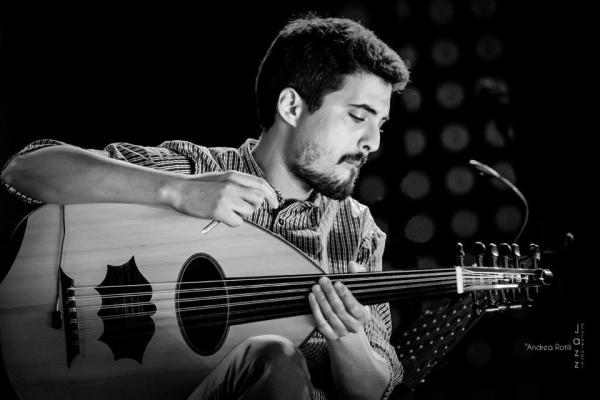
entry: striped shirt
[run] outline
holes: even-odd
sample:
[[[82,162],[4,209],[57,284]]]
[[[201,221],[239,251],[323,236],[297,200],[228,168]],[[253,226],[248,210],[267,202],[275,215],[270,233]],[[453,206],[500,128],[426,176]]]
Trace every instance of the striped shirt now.
[[[349,197],[343,200],[334,200],[314,191],[307,201],[284,201],[279,191],[274,187],[281,203],[277,209],[270,208],[266,202],[248,219],[280,236],[300,249],[319,265],[327,273],[347,273],[349,261],[355,261],[365,267],[367,272],[381,271],[383,254],[386,236],[376,225],[368,207]],[[197,174],[233,170],[265,178],[264,174],[252,155],[252,150],[258,140],[248,139],[239,149],[229,148],[207,148],[185,141],[167,141],[156,147],[147,147],[126,143],[111,143],[104,149],[112,158],[160,170],[186,174]],[[403,370],[393,347],[389,342],[391,334],[391,320],[389,303],[370,306],[371,318],[363,327],[373,350],[385,360],[389,368],[390,380],[383,397],[389,397],[397,383],[401,381]],[[317,398],[326,398],[325,393],[333,389],[329,364],[329,357],[325,339],[316,331],[300,348],[306,358],[316,389]],[[16,155],[22,154],[41,148],[64,143],[46,139],[33,142]],[[9,191],[29,203],[40,204],[40,202],[19,192],[8,184],[4,183]]]

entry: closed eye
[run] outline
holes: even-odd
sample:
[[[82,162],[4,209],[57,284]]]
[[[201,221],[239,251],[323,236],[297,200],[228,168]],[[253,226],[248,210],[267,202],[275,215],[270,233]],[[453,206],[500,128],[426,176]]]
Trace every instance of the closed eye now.
[[[363,122],[367,119],[364,118],[361,118],[351,113],[348,114],[352,117],[351,118],[358,122]]]

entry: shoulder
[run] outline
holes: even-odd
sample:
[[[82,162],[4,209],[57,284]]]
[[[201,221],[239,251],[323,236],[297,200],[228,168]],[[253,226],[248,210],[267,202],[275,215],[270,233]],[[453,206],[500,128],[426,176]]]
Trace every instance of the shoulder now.
[[[179,153],[188,157],[192,159],[200,159],[206,157],[212,157],[211,153],[210,148],[204,147],[188,141],[180,140],[173,140],[169,141],[166,141],[160,144],[158,148],[163,148]]]
[[[207,147],[198,145],[189,141],[177,140],[162,142],[159,147],[171,150],[185,156],[196,163],[196,171],[201,172],[235,170],[241,170],[242,160],[242,155],[239,149],[227,147]]]
[[[343,200],[335,200],[327,198],[327,202],[337,202],[339,206],[339,212],[342,218],[348,221],[359,228],[363,239],[372,239],[385,240],[386,235],[377,225],[368,206],[361,203],[357,200],[351,197],[348,197]]]

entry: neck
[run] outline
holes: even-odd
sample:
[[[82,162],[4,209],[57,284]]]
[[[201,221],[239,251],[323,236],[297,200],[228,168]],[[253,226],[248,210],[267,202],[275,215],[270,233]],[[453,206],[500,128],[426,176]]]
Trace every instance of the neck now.
[[[323,274],[309,275],[275,276],[252,278],[234,278],[226,280],[227,296],[221,298],[222,302],[211,305],[217,311],[227,308],[229,314],[228,323],[232,325],[244,323],[311,313],[306,297],[313,286]],[[368,305],[408,298],[423,298],[457,293],[455,268],[446,269],[401,271],[327,275],[333,280],[343,282],[363,305]],[[212,312],[205,317],[197,316],[197,323],[210,325],[215,323]]]
[[[289,136],[294,133],[287,129],[280,129],[276,122],[269,130],[263,131],[258,142],[252,152],[256,161],[261,168],[268,182],[281,193],[284,199],[291,199],[304,200],[308,199],[312,192],[311,188],[293,174],[289,169],[286,162],[287,153],[287,149],[289,145]]]

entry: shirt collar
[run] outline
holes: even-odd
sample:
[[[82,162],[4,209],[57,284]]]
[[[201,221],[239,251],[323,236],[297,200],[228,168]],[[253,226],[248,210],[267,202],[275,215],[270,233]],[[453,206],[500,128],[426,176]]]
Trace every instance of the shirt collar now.
[[[243,161],[251,173],[262,178],[266,178],[264,173],[256,161],[252,154],[252,150],[258,142],[258,139],[248,138],[245,142],[240,149],[240,153]]]

